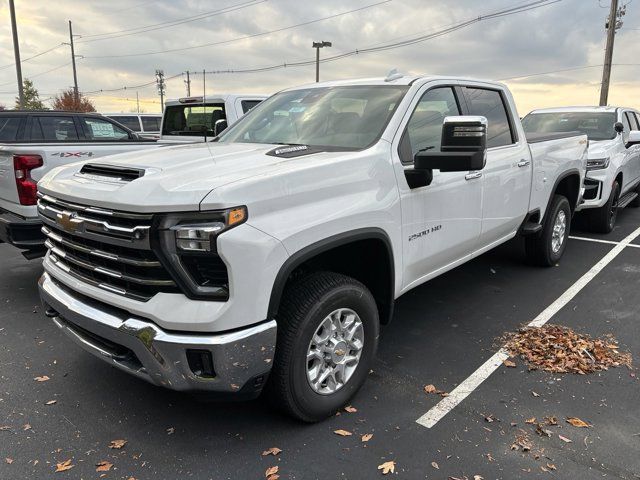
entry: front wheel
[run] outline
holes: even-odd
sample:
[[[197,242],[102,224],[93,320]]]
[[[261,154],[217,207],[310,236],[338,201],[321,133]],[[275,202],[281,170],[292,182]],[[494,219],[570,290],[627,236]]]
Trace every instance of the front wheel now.
[[[546,216],[542,231],[537,235],[526,237],[525,243],[526,253],[530,262],[536,265],[545,266],[553,266],[559,261],[565,250],[571,223],[571,209],[568,200],[563,195],[554,195],[553,199]]]
[[[319,421],[333,414],[348,402],[365,381],[377,348],[379,329],[378,311],[374,298],[364,285],[352,278],[331,272],[317,272],[297,280],[287,287],[277,316],[278,328],[277,342],[273,368],[269,378],[267,392],[274,404],[297,419],[308,422]]]

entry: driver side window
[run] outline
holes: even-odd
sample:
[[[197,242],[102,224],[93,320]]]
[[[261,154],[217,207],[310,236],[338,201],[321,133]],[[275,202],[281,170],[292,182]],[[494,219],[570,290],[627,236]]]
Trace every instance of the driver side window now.
[[[441,146],[442,128],[445,116],[457,116],[461,114],[453,89],[449,87],[439,87],[427,91],[420,100],[411,116],[402,139],[400,156],[404,164],[412,163],[415,156],[419,151],[439,151]]]

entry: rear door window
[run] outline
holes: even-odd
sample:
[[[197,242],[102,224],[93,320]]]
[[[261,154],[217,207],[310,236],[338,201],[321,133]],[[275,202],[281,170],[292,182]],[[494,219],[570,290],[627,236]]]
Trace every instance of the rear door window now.
[[[18,139],[18,133],[22,124],[24,119],[22,117],[18,117],[2,116],[0,119],[0,141],[14,141]]]
[[[160,132],[160,125],[161,117],[141,117],[143,128],[143,132]]]
[[[73,116],[48,116],[36,116],[32,118],[31,136],[31,140],[56,141],[75,141],[79,140],[79,135]]]
[[[105,119],[92,117],[82,117],[82,121],[88,139],[96,141],[105,141],[124,140],[129,139],[129,133],[119,126]]]
[[[486,116],[488,122],[487,143],[487,148],[510,145],[514,143],[516,137],[512,131],[511,124],[504,100],[500,91],[488,89],[472,87],[463,87],[470,115]]]
[[[115,116],[113,117],[108,117],[110,118],[132,130],[132,131],[139,132],[141,131],[139,117],[135,116]]]
[[[622,122],[624,126],[624,131],[623,129],[622,136],[625,144],[628,138],[629,134],[629,132],[632,130],[630,120],[627,114],[627,112],[624,112],[622,116]]]
[[[638,122],[636,116],[634,112],[628,111],[624,115],[627,116],[630,126],[630,130],[639,130],[639,127]]]

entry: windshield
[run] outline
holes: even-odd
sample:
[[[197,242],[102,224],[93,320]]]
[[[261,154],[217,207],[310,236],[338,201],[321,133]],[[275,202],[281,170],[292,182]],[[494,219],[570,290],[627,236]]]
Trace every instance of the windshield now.
[[[380,136],[408,88],[407,86],[356,86],[311,88],[283,92],[275,95],[254,108],[243,119],[221,135],[219,142],[287,144],[295,144],[334,149],[361,150],[373,144]]]
[[[219,120],[225,120],[226,116],[223,103],[215,103],[217,104],[177,105],[167,106],[165,110],[165,117],[161,135],[190,136],[202,136],[206,133],[208,135],[213,136],[215,122]]]
[[[553,113],[533,113],[526,116],[522,121],[523,126],[526,133],[538,133],[569,132],[578,131],[588,136],[589,140],[595,141],[600,140],[609,140],[615,138],[616,134],[614,129],[614,125],[617,119],[615,112],[557,112]]]

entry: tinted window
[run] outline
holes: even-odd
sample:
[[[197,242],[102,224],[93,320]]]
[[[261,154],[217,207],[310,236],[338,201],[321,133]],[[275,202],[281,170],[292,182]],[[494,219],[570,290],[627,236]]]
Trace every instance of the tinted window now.
[[[85,130],[89,139],[98,141],[105,140],[105,141],[112,140],[120,140],[129,138],[129,133],[125,130],[117,125],[104,119],[89,117],[83,117],[82,121],[85,123]]]
[[[640,131],[640,114],[636,113],[634,113],[634,117],[636,118],[636,124],[637,124],[639,128],[638,128]]]
[[[512,133],[506,108],[500,91],[466,87],[464,89],[470,115],[486,116],[488,122],[487,143],[488,148],[513,144],[515,136]]]
[[[614,129],[614,125],[616,121],[616,114],[612,112],[543,112],[541,113],[532,113],[526,116],[522,122],[524,129],[526,133],[578,132],[585,134],[593,141],[606,140],[615,138],[616,133]]]
[[[165,112],[165,120],[162,133],[163,135],[200,136],[205,134],[214,136],[213,126],[217,120],[226,119],[224,103],[217,104],[175,105],[166,107]]]
[[[160,132],[160,125],[161,117],[141,117],[144,132]]]
[[[430,90],[423,95],[416,107],[407,125],[404,141],[408,141],[411,149],[411,157],[402,159],[406,161],[412,161],[415,155],[419,151],[432,150],[439,151],[441,144],[442,129],[444,118],[448,116],[456,116],[461,114],[454,94],[451,88],[447,87],[445,88],[438,88]]]
[[[33,117],[32,124],[32,140],[59,141],[69,141],[78,140],[79,136],[73,118],[68,116],[41,116],[37,117]]]
[[[246,113],[257,105],[262,101],[259,100],[242,100],[241,103],[243,113]]]
[[[108,118],[110,118],[132,130],[136,132],[140,132],[140,125],[139,120],[137,116],[112,116]]]
[[[626,113],[625,112],[622,116],[622,122],[624,126],[624,129],[622,135],[625,142],[627,141],[629,134],[632,128],[628,117]]]
[[[629,111],[624,114],[628,117],[628,120],[631,127],[631,130],[639,130],[639,127],[638,122],[634,113],[634,112]]]
[[[4,117],[0,117],[0,141],[16,141],[18,132],[23,119],[19,117],[6,117],[2,116]]]

